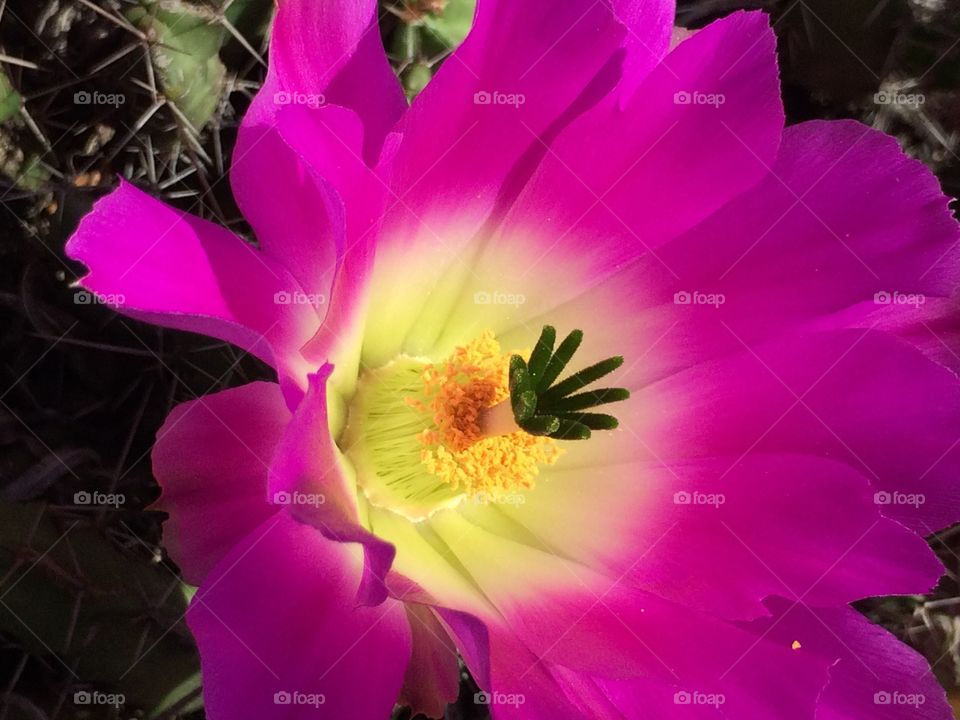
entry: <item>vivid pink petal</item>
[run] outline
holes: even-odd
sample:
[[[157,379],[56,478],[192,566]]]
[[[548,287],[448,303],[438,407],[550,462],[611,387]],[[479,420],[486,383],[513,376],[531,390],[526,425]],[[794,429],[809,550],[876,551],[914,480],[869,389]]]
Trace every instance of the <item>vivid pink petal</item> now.
[[[484,687],[490,702],[492,717],[496,720],[546,720],[561,717],[580,717],[603,720],[607,717],[599,705],[588,708],[578,694],[566,688],[554,669],[552,664],[537,657],[510,629],[492,627],[489,632],[491,675],[491,685]]]
[[[639,682],[643,690],[654,692],[651,704],[666,705],[677,691],[671,685],[698,696],[706,695],[722,697],[722,712],[733,718],[777,717],[786,720],[808,720],[827,677],[827,662],[793,655],[788,645],[757,639],[729,625],[642,594],[623,592],[616,585],[597,595],[572,586],[566,592],[544,598],[545,606],[533,609],[522,619],[520,634],[540,658],[558,665],[610,681]],[[631,668],[644,670],[637,676],[627,678]],[[648,678],[660,681],[654,689],[649,687]],[[628,655],[620,656],[620,652],[632,645]],[[543,612],[546,607],[554,608],[550,613]]]
[[[662,61],[670,48],[676,9],[674,0],[616,0],[613,5],[617,17],[627,27],[627,34],[624,41],[625,55],[621,80],[617,88],[618,94],[625,99],[630,97],[647,74]]]
[[[380,339],[377,349],[364,346],[364,361],[376,367],[403,351],[401,341],[406,338],[407,351],[423,354],[445,328],[446,307],[472,275],[475,249],[470,242],[487,223],[497,220],[544,153],[542,138],[548,138],[611,88],[616,79],[616,63],[610,60],[621,45],[626,30],[606,3],[577,0],[561,4],[539,1],[480,0],[472,32],[416,99],[397,129],[404,137],[393,158],[378,169],[392,189],[378,245],[370,300],[366,340]]]
[[[351,191],[349,183],[344,181],[345,165],[364,165],[364,157],[374,163],[386,133],[406,109],[406,100],[382,48],[377,21],[377,3],[365,0],[353,3],[317,3],[306,0],[283,0],[274,19],[268,76],[243,120],[233,154],[230,181],[239,206],[252,225],[261,246],[268,253],[284,260],[308,293],[328,294],[339,256],[345,246],[343,196]],[[310,135],[281,131],[279,115],[292,108],[315,114]],[[326,163],[312,165],[301,157],[300,151],[326,156]],[[359,209],[347,205],[349,219]]]
[[[816,720],[859,720],[866,718],[881,720],[949,720],[954,717],[941,687],[924,657],[883,628],[871,622],[851,608],[820,608],[798,605],[778,598],[771,600],[772,620],[754,622],[753,627],[758,634],[780,641],[800,644],[796,652],[817,656],[831,663],[829,683],[819,699]]]
[[[388,187],[363,160],[364,129],[356,112],[337,106],[308,107],[295,105],[281,107],[269,126],[250,128],[249,133],[262,132],[262,136],[246,156],[235,155],[233,176],[238,199],[265,252],[276,256],[287,266],[331,319],[356,312],[356,290],[345,298],[343,292],[332,287],[346,271],[354,284],[364,287],[367,267],[372,261],[372,249],[383,210]],[[396,144],[395,138],[384,151],[388,156]]]
[[[268,468],[277,445],[291,416],[278,385],[274,383],[258,382],[201,397],[174,407],[159,431],[152,455],[153,471],[162,489],[162,495],[154,507],[171,515],[164,525],[164,543],[188,582],[198,586],[214,566],[245,536],[276,511],[266,500]]]
[[[684,692],[680,687],[650,678],[612,679],[574,671],[534,654],[509,627],[499,624],[485,625],[472,617],[446,610],[440,613],[459,640],[466,664],[484,691],[479,699],[489,704],[492,716],[497,720],[552,720],[559,717],[589,718],[593,720],[659,720],[679,711],[689,720],[720,720],[725,716],[714,707],[700,704],[678,705],[678,693]]]
[[[535,340],[531,329],[546,323],[583,328],[590,340],[584,350],[599,358],[623,353],[631,382],[639,386],[716,356],[743,351],[743,346],[806,328],[877,327],[906,337],[944,365],[960,367],[960,343],[956,338],[957,299],[950,296],[960,284],[960,231],[934,176],[920,163],[905,156],[894,140],[855,122],[811,122],[788,128],[772,172],[765,180],[684,234],[651,252],[628,258],[611,276],[609,267],[589,261],[585,269],[573,274],[563,266],[583,267],[584,251],[577,247],[576,264],[569,253],[551,250],[536,264],[527,252],[522,263],[503,262],[512,254],[494,247],[486,255],[489,267],[502,266],[501,290],[521,286],[529,296],[512,320],[515,332],[501,332],[504,342],[520,348]],[[532,290],[541,277],[559,277],[563,288],[588,289],[564,304],[560,291],[549,294],[553,306]],[[625,253],[621,245],[611,242],[597,246],[596,258],[614,258]]]
[[[610,679],[652,678],[696,692],[725,694],[727,704],[725,710],[735,717],[811,718],[817,694],[826,682],[827,663],[792,654],[789,646],[762,641],[732,625],[632,588],[620,579],[601,575],[573,561],[540,549],[532,535],[509,540],[452,514],[433,518],[434,527],[496,607],[499,614],[481,619],[488,627],[490,690],[508,693],[535,693],[544,680],[536,675],[555,664],[573,671]],[[748,649],[753,651],[749,662],[737,662]],[[509,640],[514,633],[520,644]]]
[[[804,455],[749,455],[743,458],[730,457],[675,461],[666,467],[656,462],[636,462],[592,468],[550,469],[520,507],[505,505],[498,509],[541,541],[546,550],[608,572],[677,603],[729,619],[752,618],[766,613],[762,602],[769,595],[778,594],[816,604],[845,604],[866,596],[922,593],[931,590],[944,568],[920,536],[881,515],[868,478],[847,464]],[[583,524],[584,516],[599,519],[596,523]]]
[[[626,680],[613,680],[605,678],[595,678],[594,682],[609,701],[617,706],[625,720],[656,720],[660,718],[677,717],[687,720],[723,720],[728,718],[723,709],[725,704],[714,704],[704,701],[711,699],[700,695],[694,696],[692,692],[677,685],[649,679],[641,678]]]
[[[316,373],[309,376],[308,390],[287,426],[276,450],[269,472],[269,501],[276,505],[289,505],[291,516],[314,527],[326,537],[339,542],[360,543],[364,551],[364,571],[357,601],[369,605],[380,605],[388,595],[385,579],[396,553],[393,546],[362,527],[358,514],[355,483],[331,434],[328,409],[327,381],[333,368],[327,364]]]
[[[671,303],[653,322],[667,334],[665,350],[655,355],[683,364],[742,349],[742,342],[753,343],[804,325],[827,329],[885,324],[925,322],[932,327],[935,300],[950,295],[960,282],[960,230],[932,173],[922,164],[905,156],[894,139],[854,122],[808,122],[788,129],[774,170],[761,185],[658,253],[664,270],[647,261],[644,304]],[[673,303],[677,293],[717,294],[724,300],[715,307]],[[655,362],[650,374],[664,369]],[[630,273],[639,279],[640,267]]]
[[[66,246],[68,256],[85,264],[90,272],[80,282],[89,290],[115,299],[114,307],[122,313],[163,326],[205,334],[231,342],[272,364],[283,378],[292,377],[298,382],[305,381],[307,365],[298,350],[320,325],[317,313],[311,304],[288,302],[304,292],[284,266],[215,224],[181,212],[155,200],[123,180],[117,190],[97,202]]]
[[[574,0],[561,4],[540,0],[513,3],[506,0],[479,0],[472,31],[416,99],[399,127],[404,139],[393,165],[393,186],[401,198],[388,227],[388,241],[407,245],[425,232],[440,234],[437,240],[455,244],[461,238],[443,236],[452,227],[469,234],[475,231],[490,211],[509,173],[527,149],[564,113],[620,45],[626,31],[608,6],[583,0]]]
[[[917,162],[907,159],[892,140],[855,123],[810,123],[788,129],[773,176],[688,233],[660,248],[657,258],[646,256],[570,303],[524,320],[524,327],[501,336],[506,347],[529,347],[533,329],[545,321],[586,330],[585,362],[620,353],[628,358],[620,379],[641,393],[622,407],[634,432],[576,449],[582,464],[644,458],[671,463],[692,455],[729,454],[732,460],[751,452],[805,452],[843,458],[874,482],[884,512],[924,535],[955,521],[960,513],[950,479],[957,471],[958,403],[956,379],[894,341],[873,336],[858,348],[859,331],[844,340],[784,341],[773,362],[756,355],[755,343],[806,328],[876,327],[903,335],[943,364],[958,365],[950,319],[955,316],[955,300],[939,297],[955,287],[957,226],[933,176]],[[794,378],[803,366],[804,380],[794,384],[782,375],[788,365]],[[917,302],[883,302],[896,292]],[[736,359],[695,365],[734,352]],[[692,294],[716,299],[711,303],[690,302]],[[859,183],[840,181],[856,173]],[[817,392],[800,400],[811,387]],[[832,341],[833,352],[821,351]]]
[[[890,293],[881,294],[882,303],[872,299],[824,319],[823,324],[833,327],[844,325],[878,329],[898,335],[923,351],[928,357],[958,373],[960,369],[960,295],[955,293],[948,297],[925,294],[900,294],[898,298]]]
[[[323,258],[323,277],[316,282],[327,291],[327,312],[317,336],[304,349],[306,356],[318,365],[331,361],[336,367],[333,380],[347,396],[351,394],[357,377],[365,296],[368,292],[379,229],[386,202],[393,199],[388,184],[364,163],[360,155],[360,131],[355,115],[341,108],[328,107],[316,110],[300,107],[287,107],[277,117],[279,133],[296,152],[299,161],[316,177],[322,177],[333,193],[343,222],[336,234],[325,246],[333,256]],[[309,255],[321,252],[314,221],[310,219],[312,208],[307,204],[292,208],[292,215],[303,214],[302,234],[303,267],[313,267]],[[383,160],[387,163],[397,147],[398,136],[390,135],[383,148]],[[297,206],[297,199],[293,198],[291,205]]]
[[[239,142],[235,151],[231,176],[235,196],[264,253],[286,264],[308,294],[316,297],[318,309],[327,313],[331,285],[337,269],[338,259],[346,243],[346,209],[338,192],[339,178],[327,179],[318,169],[307,164],[278,131],[276,118],[272,124],[247,128],[241,139],[257,138],[243,145]],[[313,141],[324,150],[345,154],[342,148],[351,147],[359,154],[363,131],[357,118],[342,108],[324,107],[312,111],[326,116],[327,125],[337,125],[336,138],[316,128]]]
[[[571,715],[573,701],[551,672],[548,664],[539,660],[508,627],[500,625],[488,626],[473,615],[439,607],[437,612],[456,640],[462,656],[474,679],[483,690],[474,700],[489,705],[492,716],[497,720],[547,720]]]
[[[369,0],[347,3],[317,3],[310,0],[281,0],[273,25],[270,47],[269,70],[265,82],[245,117],[236,153],[243,154],[251,148],[247,143],[257,136],[246,133],[253,127],[272,125],[279,108],[290,104],[302,104],[311,107],[327,104],[338,105],[355,111],[362,119],[369,157],[375,158],[384,136],[406,109],[406,101],[399,83],[389,64],[380,39],[377,2]]]
[[[765,13],[738,13],[712,24],[676,48],[643,82],[626,104],[602,103],[572,123],[558,137],[508,215],[497,243],[536,245],[540,259],[554,258],[583,267],[584,280],[600,280],[624,264],[646,254],[652,264],[660,246],[704,219],[761,180],[774,162],[782,133],[783,116],[776,65],[775,38]],[[519,293],[524,286],[520,277],[512,281],[510,269],[503,284]],[[497,245],[491,243],[487,255],[489,262],[496,263]],[[584,282],[570,289],[582,291],[590,285]],[[520,270],[537,273],[535,265]],[[556,299],[572,297],[569,291]]]
[[[344,227],[344,240],[348,246],[363,240],[367,235],[376,234],[389,193],[387,182],[376,175],[361,157],[363,129],[355,112],[336,106],[326,106],[315,109],[299,106],[291,106],[282,108],[276,119],[278,132],[307,167],[335,191],[337,198],[335,204],[340,206]],[[384,163],[392,156],[399,141],[396,135],[390,135],[383,149]],[[316,207],[300,209],[306,221],[312,213],[316,224]],[[274,214],[279,210],[273,207]]]
[[[407,602],[406,609],[412,633],[412,653],[399,703],[410,707],[414,716],[421,713],[433,718],[443,717],[447,705],[456,701],[459,692],[460,680],[459,660],[456,645],[431,608]]]
[[[673,300],[680,277],[662,257],[661,247],[763,180],[774,161],[782,132],[783,118],[776,67],[774,36],[763,13],[740,13],[713,24],[679,46],[646,79],[625,105],[610,97],[571,123],[548,148],[542,162],[491,239],[480,235],[469,250],[469,262],[454,263],[447,274],[457,278],[461,290],[447,324],[469,334],[492,328],[512,347],[530,346],[542,324],[583,328],[591,338],[585,350],[608,356],[650,351],[643,363],[629,363],[632,369],[650,374],[677,361],[681,351],[653,347],[676,322],[660,306]],[[478,305],[476,299],[495,294],[522,298],[515,308],[504,302]],[[716,98],[717,105],[699,104],[701,98]],[[694,265],[701,252],[682,260]],[[597,307],[609,308],[605,316],[596,314]],[[685,93],[691,104],[676,102]]]
[[[486,624],[469,614],[438,608],[438,613],[457,641],[465,662],[482,690],[474,702],[489,704],[492,716],[497,720],[548,720],[571,717],[599,720],[660,720],[671,706],[676,710],[675,694],[681,689],[654,679],[613,680],[571,670],[535,654],[508,625],[497,622]],[[683,708],[684,716],[694,720],[720,720],[721,716],[713,707],[693,706]]]
[[[960,469],[960,387],[954,374],[887,333],[857,329],[799,336],[792,340],[745,348],[742,353],[695,367],[635,392],[623,421],[646,441],[641,450],[624,438],[597,439],[586,454],[612,461],[619,454],[636,457],[638,453],[674,462],[679,458],[785,452],[811,454],[844,461],[871,479],[882,512],[924,535],[960,520],[960,503],[954,482]]]
[[[286,511],[274,515],[253,531],[210,573],[191,603],[187,621],[200,647],[206,712],[212,720],[232,720],[236,718],[291,719],[321,717],[381,720],[390,714],[400,690],[410,657],[411,641],[409,624],[402,604],[390,599],[379,607],[357,607],[355,599],[362,572],[360,549],[326,539],[312,527],[298,522]]]

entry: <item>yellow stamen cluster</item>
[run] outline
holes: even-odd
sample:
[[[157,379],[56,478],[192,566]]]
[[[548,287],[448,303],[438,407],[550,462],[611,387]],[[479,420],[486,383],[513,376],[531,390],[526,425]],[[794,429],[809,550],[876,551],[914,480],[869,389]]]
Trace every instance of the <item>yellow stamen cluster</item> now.
[[[521,431],[495,437],[484,437],[479,426],[480,413],[509,397],[508,380],[509,355],[503,355],[492,331],[487,331],[466,345],[458,347],[444,362],[426,365],[422,373],[423,398],[407,397],[407,405],[432,417],[432,426],[419,433],[417,438],[422,446],[421,459],[428,472],[458,490],[470,495],[482,494],[495,497],[508,493],[533,488],[541,465],[554,465],[562,452],[555,440]]]

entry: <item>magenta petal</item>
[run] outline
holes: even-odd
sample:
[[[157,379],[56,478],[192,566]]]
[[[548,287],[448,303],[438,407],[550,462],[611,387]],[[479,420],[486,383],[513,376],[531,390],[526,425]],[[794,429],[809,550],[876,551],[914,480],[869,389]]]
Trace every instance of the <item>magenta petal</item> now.
[[[211,720],[247,718],[287,720],[318,717],[382,720],[389,716],[402,685],[411,650],[410,627],[402,604],[391,600],[376,608],[357,607],[354,601],[362,570],[359,549],[326,539],[313,528],[296,521],[286,512],[280,512],[255,529],[217,565],[194,597],[187,620],[200,648],[206,710]]]
[[[626,54],[623,63],[622,79],[618,86],[617,91],[622,98],[629,98],[649,72],[662,60],[669,50],[674,29],[673,25],[676,11],[676,0],[615,0],[614,10],[618,18],[628,28],[624,43]]]
[[[464,661],[483,692],[474,701],[489,703],[492,716],[497,720],[548,720],[570,716],[573,711],[570,698],[546,667],[509,629],[501,627],[489,627],[472,615],[438,607],[437,612],[456,640]]]
[[[937,300],[951,294],[960,283],[959,228],[933,174],[924,165],[907,157],[893,139],[855,122],[811,122],[788,128],[773,173],[764,182],[679,239],[658,251],[658,259],[641,262],[630,274],[634,285],[642,275],[647,298],[637,300],[649,307],[661,302],[674,306],[650,318],[664,331],[671,329],[666,340],[670,361],[684,364],[742,349],[742,342],[753,343],[803,325],[824,329],[848,327],[918,328],[937,328]],[[697,292],[724,297],[718,308],[674,304],[675,294]]]
[[[412,653],[399,704],[410,706],[413,716],[422,713],[432,718],[443,717],[447,705],[456,701],[459,691],[460,681],[459,658],[455,643],[430,607],[408,603],[406,607],[412,634]]]
[[[164,525],[164,541],[172,558],[181,568],[188,582],[197,586],[231,548],[276,511],[265,498],[269,464],[290,416],[279,386],[273,383],[256,382],[178,405],[169,415],[158,433],[152,456],[153,470],[163,492],[155,507],[170,514]]]
[[[761,180],[774,162],[783,126],[775,50],[775,37],[763,13],[738,13],[714,23],[677,47],[646,79],[623,107],[605,102],[583,115],[562,132],[508,214],[501,243],[536,243],[540,256],[568,258],[584,265],[584,276],[598,280],[647,251],[652,262],[657,256],[656,248],[699,222]]]
[[[702,702],[694,703],[695,698],[691,692],[678,685],[647,679],[615,680],[597,678],[595,682],[609,701],[619,708],[624,720],[654,720],[658,718],[681,718],[685,720],[729,720],[729,716],[723,712],[723,705]]]
[[[232,177],[238,200],[264,251],[281,259],[309,292],[319,296],[319,302],[332,309],[331,286],[344,261],[344,256],[358,245],[370,245],[375,237],[375,226],[382,215],[386,186],[365,163],[361,155],[364,135],[361,121],[354,112],[338,106],[307,107],[288,106],[280,108],[273,125],[250,128],[246,132],[260,136],[246,154],[235,153]]]
[[[301,164],[331,188],[344,223],[326,245],[318,242],[316,226],[310,220],[312,209],[309,204],[297,204],[297,198],[282,201],[281,206],[291,205],[291,217],[303,215],[305,222],[291,232],[300,234],[301,240],[293,250],[302,254],[301,267],[319,267],[309,257],[323,252],[321,287],[329,288],[326,299],[328,308],[318,334],[304,349],[305,354],[316,363],[335,362],[338,376],[356,379],[360,336],[356,329],[362,325],[363,298],[367,290],[377,242],[377,232],[389,194],[387,185],[360,157],[360,130],[356,117],[342,108],[330,107],[316,110],[300,107],[287,107],[277,117],[278,132],[296,152]],[[396,148],[397,136],[389,136],[383,153],[388,159]],[[277,223],[286,223],[275,206],[263,214]],[[280,234],[289,242],[295,236]]]
[[[949,720],[954,717],[947,702],[943,688],[938,683],[925,658],[883,628],[872,623],[851,608],[817,608],[773,598],[769,604],[774,613],[772,620],[755,622],[752,626],[758,634],[772,640],[798,644],[797,653],[811,654],[831,663],[829,682],[819,699],[816,720]]]
[[[491,668],[491,685],[485,688],[491,703],[491,713],[495,720],[547,720],[570,717],[603,720],[607,717],[600,705],[589,706],[572,688],[568,689],[554,671],[553,665],[539,657],[508,629],[491,629],[490,636]]]
[[[631,587],[627,579],[598,573],[551,551],[534,535],[518,527],[511,541],[476,523],[450,516],[432,518],[433,527],[495,607],[496,613],[481,611],[488,633],[490,690],[537,695],[537,687],[547,680],[534,674],[555,665],[580,673],[613,679],[653,678],[668,685],[676,684],[691,691],[726,694],[732,717],[779,717],[810,720],[817,695],[826,681],[827,663],[793,655],[788,646],[758,642],[754,636],[734,625]],[[464,657],[486,670],[483,653],[471,652]],[[477,648],[477,632],[467,625],[466,634]],[[753,650],[749,664],[736,662],[749,649]],[[774,708],[791,707],[789,714],[776,714]]]
[[[308,391],[298,406],[279,443],[269,473],[269,501],[276,505],[289,506],[291,514],[299,520],[315,527],[326,537],[339,542],[360,543],[364,551],[364,571],[357,601],[367,605],[379,605],[387,596],[386,575],[390,570],[395,554],[394,546],[378,538],[359,524],[355,485],[344,467],[340,451],[332,439],[328,418],[327,381],[333,368],[329,364],[309,376]]]
[[[848,326],[879,329],[899,336],[918,348],[933,360],[949,368],[956,373],[960,372],[960,295],[955,294],[950,297],[938,297],[934,295],[916,295],[908,302],[893,301],[893,296],[889,293],[880,296],[892,302],[877,302],[874,298],[822,319],[819,323],[827,327]],[[900,293],[901,300],[910,296]]]
[[[407,244],[425,230],[431,243],[454,244],[462,238],[448,236],[453,229],[470,235],[488,215],[509,174],[527,149],[540,147],[537,139],[564,113],[621,44],[625,31],[608,6],[587,0],[571,0],[562,4],[545,0],[479,0],[472,31],[415,100],[399,127],[404,137],[395,160],[393,186],[401,199],[388,223],[388,241]]]
[[[265,82],[244,119],[244,131],[256,125],[272,125],[279,107],[296,104],[314,107],[326,104],[340,105],[356,112],[363,123],[369,157],[375,158],[385,135],[406,109],[406,101],[399,83],[390,66],[380,40],[377,3],[373,0],[362,0],[346,3],[318,3],[311,0],[281,0],[273,25],[270,47],[269,70]],[[241,132],[236,151],[242,153],[249,149]]]
[[[85,264],[90,272],[80,281],[87,290],[106,296],[119,312],[163,326],[195,332],[226,340],[271,363],[283,376],[306,377],[306,364],[298,350],[320,325],[318,316],[312,305],[289,301],[304,292],[283,265],[264,255],[238,237],[212,223],[177,211],[155,200],[123,180],[117,190],[97,202],[66,246],[68,256]]]
[[[877,328],[897,334],[919,348],[928,356],[956,373],[960,373],[960,294],[956,293],[947,298],[926,297],[922,307],[914,305],[913,312],[903,312],[903,307],[877,306],[877,302],[871,303],[876,310],[871,314],[857,315],[861,325],[870,326],[875,322]]]
[[[345,227],[345,242],[349,246],[376,232],[389,192],[386,184],[364,161],[361,155],[364,133],[359,119],[354,112],[337,106],[330,106],[313,109],[300,106],[284,107],[277,117],[276,126],[280,135],[310,169],[336,192],[336,204],[342,206],[343,220]],[[391,157],[399,140],[392,134],[384,148],[385,159]],[[301,208],[305,220],[312,214],[316,225],[315,208]],[[280,209],[274,206],[269,209],[275,214],[279,214]]]
[[[564,305],[523,321],[532,328],[562,318],[566,325],[583,328],[600,357],[624,353],[631,382],[639,386],[714,357],[743,352],[744,347],[804,329],[877,328],[901,335],[947,367],[960,368],[959,306],[955,293],[960,284],[960,229],[948,209],[948,202],[931,171],[902,152],[895,140],[855,122],[808,122],[786,129],[772,174],[692,229],[651,252],[630,259],[611,276],[609,262],[628,252],[613,242],[598,246],[587,256],[590,270],[570,284],[591,289]],[[544,256],[544,263],[573,265],[572,256],[559,245]],[[581,263],[584,256],[571,237],[567,241]],[[513,274],[507,269],[504,287],[511,287]]]
[[[735,356],[698,366],[636,392],[633,408],[656,407],[657,417],[636,418],[634,428],[647,439],[646,451],[662,459],[729,454],[734,459],[745,453],[803,453],[843,460],[871,479],[880,511],[924,535],[960,520],[960,501],[955,480],[960,470],[960,387],[954,374],[898,339],[876,331],[850,330],[808,335],[767,345],[758,345]],[[592,450],[610,459],[614,449],[597,442]]]
[[[731,457],[676,461],[667,466],[654,462],[613,465],[590,471],[590,482],[584,483],[584,468],[550,471],[522,507],[502,510],[558,553],[614,575],[682,605],[730,619],[749,619],[766,613],[762,602],[769,595],[802,596],[811,604],[845,604],[866,596],[926,593],[944,572],[941,564],[921,537],[881,514],[868,478],[848,465],[831,460],[801,455],[748,455],[741,459]],[[603,523],[583,526],[582,516],[602,518]]]
[[[329,295],[339,256],[345,243],[345,210],[335,187],[301,159],[297,153],[288,145],[274,126],[247,129],[245,137],[257,136],[246,151],[235,151],[231,176],[234,193],[241,210],[253,229],[263,253],[284,263],[292,272],[319,310],[326,312],[330,300]],[[359,125],[353,117],[353,122],[340,129],[348,141],[353,140],[349,131],[360,131]],[[333,115],[337,110],[323,109]]]
[[[270,468],[268,497],[271,502],[282,503],[277,496],[287,496],[294,492],[315,493],[319,496],[317,504],[332,514],[355,517],[357,510],[355,488],[342,469],[340,452],[332,439],[328,420],[326,384],[334,366],[328,364],[309,376],[307,393],[296,409],[292,420],[288,423]]]
[[[723,696],[722,711],[730,717],[749,718],[775,717],[784,720],[809,720],[822,687],[826,683],[828,662],[791,653],[790,645],[757,638],[737,628],[646,595],[625,590],[612,583],[607,591],[595,594],[577,589],[544,598],[555,617],[533,611],[525,618],[520,634],[542,660],[610,680],[621,679],[624,683],[652,678],[661,683],[653,691],[666,694],[673,684],[692,694]],[[636,677],[624,677],[631,671],[641,670]],[[621,657],[618,653],[632,646],[628,655]],[[666,705],[663,695],[653,701]]]
[[[332,279],[345,244],[343,194],[351,189],[339,180],[344,173],[341,160],[351,165],[364,165],[364,156],[374,163],[385,135],[406,108],[406,101],[380,43],[376,2],[317,3],[306,0],[284,0],[276,15],[270,47],[270,65],[267,79],[244,118],[233,154],[230,178],[237,202],[266,252],[283,259],[308,293],[329,295]],[[286,110],[301,110],[316,117],[311,134],[281,133],[279,117]],[[321,165],[304,161],[298,151],[311,152],[316,145],[329,160]],[[347,205],[347,218],[366,209]]]
[[[463,652],[466,664],[483,689],[481,697],[490,703],[492,716],[497,720],[554,720],[558,718],[589,718],[593,720],[659,720],[679,712],[690,720],[722,720],[725,716],[713,706],[700,705],[678,706],[677,699],[683,688],[651,678],[616,680],[574,671],[537,656],[508,628],[497,626],[488,628],[468,617],[446,611],[441,613],[456,633],[461,646],[470,649]],[[491,677],[489,669],[492,660],[495,673]]]

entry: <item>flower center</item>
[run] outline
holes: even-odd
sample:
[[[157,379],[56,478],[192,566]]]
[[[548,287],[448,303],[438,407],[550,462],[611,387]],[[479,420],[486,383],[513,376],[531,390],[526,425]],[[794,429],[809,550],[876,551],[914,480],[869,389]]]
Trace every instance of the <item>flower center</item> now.
[[[422,520],[441,508],[452,507],[470,496],[477,502],[495,502],[503,496],[532,489],[541,466],[555,464],[562,452],[555,439],[518,429],[493,436],[482,431],[483,412],[510,398],[509,371],[512,356],[503,354],[493,332],[487,330],[480,337],[455,349],[444,361],[434,363],[424,358],[400,356],[384,366],[361,376],[342,444],[358,471],[358,484],[372,504],[389,509],[412,520]]]

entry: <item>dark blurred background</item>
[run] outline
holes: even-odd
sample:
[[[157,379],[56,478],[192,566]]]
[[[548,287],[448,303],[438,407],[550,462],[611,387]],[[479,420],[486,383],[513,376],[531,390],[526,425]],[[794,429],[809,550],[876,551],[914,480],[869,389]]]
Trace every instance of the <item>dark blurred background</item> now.
[[[269,369],[220,342],[148,326],[116,315],[71,286],[82,270],[64,257],[63,245],[89,206],[123,175],[165,201],[248,234],[225,179],[238,122],[264,75],[271,0],[0,0],[0,491],[0,720],[96,718],[202,719],[197,655],[182,619],[190,593],[162,548],[162,514],[145,509],[158,495],[148,459],[154,435],[174,404],[272,374]],[[907,151],[933,168],[951,197],[960,193],[960,2],[953,0],[681,0],[677,24],[695,28],[741,7],[769,11],[780,41],[780,61],[789,123],[816,118],[855,118],[895,135]],[[954,693],[960,683],[960,532],[945,531],[930,540],[950,571],[933,596],[865,601],[861,609],[928,656],[942,684]],[[420,90],[468,28],[473,4],[468,0],[413,0],[381,3],[384,43],[410,96]],[[448,710],[450,720],[486,717],[472,701],[474,689],[466,677],[460,702]],[[890,102],[890,98],[913,95],[914,102]]]

